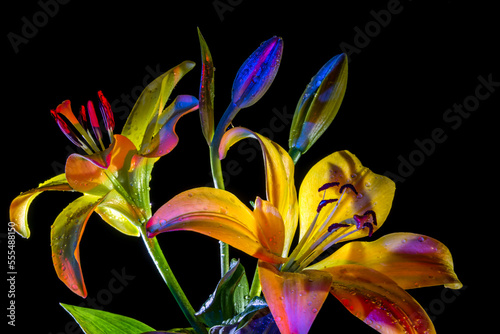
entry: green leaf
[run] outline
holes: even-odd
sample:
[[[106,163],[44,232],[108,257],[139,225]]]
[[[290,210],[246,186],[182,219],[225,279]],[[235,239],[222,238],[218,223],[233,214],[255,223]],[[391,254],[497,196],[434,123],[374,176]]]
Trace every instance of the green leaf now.
[[[215,291],[196,314],[197,317],[209,327],[222,324],[226,320],[230,319],[242,312],[246,307],[248,303],[249,287],[244,267],[236,260],[232,260],[230,270],[221,279],[216,287]]]
[[[209,146],[214,134],[214,70],[215,70],[211,54],[207,45],[199,29],[198,28],[198,33],[201,50],[202,62],[202,70],[199,94],[199,110],[202,129],[203,134]]]
[[[279,334],[279,331],[267,305],[263,298],[259,297],[255,297],[250,301],[245,310],[230,320],[225,322],[221,325],[211,327],[210,334],[224,334],[247,333],[272,334]]]
[[[136,102],[123,128],[122,134],[131,140],[139,152],[141,149],[141,144],[149,144],[143,142],[145,133],[151,121],[155,122],[158,118],[158,114],[162,112],[173,89],[182,77],[195,66],[195,62],[185,61],[184,62],[166,72],[151,82],[143,91]]]
[[[139,334],[141,333],[155,331],[154,329],[134,319],[104,311],[74,306],[61,303],[60,305],[76,320],[84,332],[88,334],[106,334],[110,333],[119,334]]]

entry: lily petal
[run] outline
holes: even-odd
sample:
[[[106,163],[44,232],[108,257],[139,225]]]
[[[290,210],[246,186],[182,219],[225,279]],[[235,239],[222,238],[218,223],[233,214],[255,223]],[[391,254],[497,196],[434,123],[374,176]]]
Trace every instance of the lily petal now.
[[[358,264],[376,270],[394,280],[398,285],[404,289],[439,285],[444,284],[447,288],[460,289],[462,285],[453,269],[453,262],[451,254],[447,247],[437,240],[429,237],[411,233],[393,233],[371,242],[362,242],[354,241],[343,246],[327,258],[308,268],[320,270],[330,267],[347,264]]]
[[[195,188],[179,194],[162,206],[153,216],[146,225],[149,237],[153,237],[159,233],[182,230],[194,231],[220,240],[254,257],[273,263],[282,263],[285,259],[273,253],[272,249],[265,245],[274,236],[275,227],[267,229],[268,225],[257,220],[253,212],[231,193],[223,190],[212,188]],[[259,212],[258,216],[269,209],[264,208]],[[276,222],[276,218],[271,221]]]
[[[246,138],[253,138],[258,140],[262,150],[266,171],[266,184],[267,198],[278,210],[283,218],[285,226],[284,247],[282,256],[287,257],[298,223],[298,210],[297,199],[294,176],[294,164],[287,152],[281,146],[265,137],[248,129],[240,127],[236,127],[227,131],[222,138],[219,150],[220,160],[225,157],[230,147],[239,141]]]
[[[328,295],[332,281],[332,276],[327,272],[312,270],[305,270],[300,273],[284,272],[280,272],[271,264],[259,261],[258,265],[259,275],[264,295],[278,327],[282,334],[295,333],[307,333]]]
[[[122,233],[132,236],[140,236],[140,232],[137,226],[139,224],[140,220],[134,209],[115,189],[106,195],[104,200],[96,207],[95,212],[99,214],[104,221]]]
[[[340,151],[327,156],[312,167],[305,177],[299,191],[300,233],[301,238],[306,232],[317,213],[317,208],[322,199],[340,199],[339,186],[329,188],[325,191],[318,191],[323,185],[333,182],[339,182],[340,186],[350,184],[356,189],[357,194],[351,190],[347,190],[334,214],[323,228],[327,227],[335,223],[340,223],[347,219],[352,219],[354,215],[361,215],[370,210],[375,212],[377,225],[373,226],[375,232],[385,221],[391,208],[396,186],[393,181],[384,176],[376,174],[362,165],[358,158],[348,151]],[[323,208],[319,214],[317,221],[324,222],[335,206],[331,205]],[[366,236],[370,232],[365,229],[342,240],[346,241]],[[331,241],[340,235],[348,232],[347,228],[342,228],[328,237]],[[348,229],[354,230],[356,226]],[[321,225],[317,224],[317,230]]]
[[[153,126],[158,129],[153,132],[152,138],[150,137],[147,130],[141,149],[140,154],[149,157],[159,157],[169,153],[177,144],[179,139],[175,131],[175,127],[179,119],[186,114],[197,109],[198,107],[198,101],[195,97],[188,95],[179,95],[159,116],[157,122],[152,122]]]
[[[51,240],[52,256],[55,269],[58,276],[72,291],[82,297],[86,297],[87,293],[83,278],[80,262],[79,247],[80,241],[87,222],[91,214],[103,198],[97,196],[85,195],[78,198],[67,206],[58,216],[51,228]]]
[[[22,193],[13,200],[10,206],[10,221],[15,223],[14,227],[17,233],[18,233],[25,238],[30,238],[30,232],[27,221],[29,208],[33,200],[41,193],[48,190],[67,191],[73,191],[73,189],[66,180],[65,174],[60,174],[42,183],[36,188]]]
[[[126,137],[121,135],[114,135],[114,140],[112,144],[106,151],[100,152],[90,156],[84,156],[76,153],[69,156],[66,163],[66,177],[70,186],[77,191],[94,195],[102,196],[110,191],[114,186],[106,173],[110,173],[116,178],[121,181],[121,184],[128,184],[127,174],[136,151],[134,144]],[[101,165],[105,162],[105,166]]]
[[[140,146],[143,141],[144,135],[151,121],[161,112],[162,112],[173,89],[180,79],[195,66],[195,62],[185,61],[171,69],[154,80],[146,87],[137,100],[123,128],[122,135],[128,137],[137,148],[138,150],[142,150]]]
[[[351,313],[380,333],[406,333],[413,334],[424,333],[431,334],[436,332],[432,322],[422,307],[404,290],[388,277],[372,269],[358,265],[351,264],[338,266],[324,269],[333,276],[333,282],[330,291]]]

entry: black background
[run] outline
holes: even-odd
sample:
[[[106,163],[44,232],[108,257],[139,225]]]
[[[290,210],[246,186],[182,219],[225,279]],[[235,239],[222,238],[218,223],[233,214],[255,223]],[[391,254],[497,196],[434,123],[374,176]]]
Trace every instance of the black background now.
[[[240,65],[260,43],[276,34],[284,38],[284,54],[279,73],[267,94],[254,106],[239,113],[233,123],[257,130],[268,129],[277,113],[292,114],[299,97],[312,76],[326,61],[342,51],[340,44],[357,47],[350,55],[348,87],[340,112],[329,130],[297,164],[297,185],[313,163],[335,150],[348,149],[357,155],[363,163],[377,173],[401,173],[401,159],[414,159],[414,166],[398,184],[391,215],[375,237],[392,232],[413,232],[431,236],[448,245],[454,257],[455,269],[465,288],[455,293],[436,287],[409,291],[429,312],[439,333],[452,333],[471,325],[480,333],[489,325],[487,297],[495,293],[497,253],[492,250],[498,229],[496,165],[497,146],[496,127],[500,86],[477,106],[460,124],[442,119],[452,105],[473,102],[480,76],[499,82],[497,25],[493,8],[456,1],[401,1],[383,28],[374,17],[395,1],[368,1],[350,4],[311,0],[294,4],[283,1],[209,1],[158,2],[144,1],[126,2],[70,1],[52,9],[51,17],[40,13],[43,9],[38,1],[26,1],[4,7],[4,59],[2,127],[4,195],[3,218],[8,220],[8,205],[15,196],[60,172],[66,157],[75,149],[52,120],[49,111],[67,98],[76,106],[97,98],[100,89],[116,108],[118,134],[130,109],[127,104],[152,77],[150,72],[165,71],[186,59],[201,63],[196,26],[200,28],[210,48],[215,64],[216,118],[220,117],[230,100],[231,83]],[[81,261],[89,296],[104,310],[134,317],[157,329],[188,326],[138,238],[118,234],[96,215],[90,219],[81,242]],[[72,319],[57,303],[92,305],[74,294],[59,281],[51,263],[49,228],[56,216],[77,194],[51,192],[39,196],[33,203],[30,216],[31,239],[16,238],[16,328],[8,326],[11,333],[76,333]],[[210,183],[208,150],[200,130],[198,115],[193,113],[181,119],[177,128],[181,140],[177,148],[155,165],[151,187],[153,211],[180,191]],[[159,238],[166,257],[196,310],[213,290],[219,278],[217,241],[192,233],[160,234]],[[262,157],[233,151],[226,159],[234,164],[227,187],[245,201],[264,195]],[[374,331],[352,316],[333,298],[328,298],[311,332],[336,332],[369,333]],[[199,65],[184,78],[173,93],[198,95],[200,69]],[[428,141],[439,127],[447,138],[428,153],[420,153],[416,141]],[[255,261],[234,249],[231,255],[242,259],[251,278]],[[286,147],[289,130],[280,128],[272,133],[274,140]],[[15,49],[8,36],[29,34]],[[122,285],[114,281],[114,273],[124,273],[129,277]],[[6,228],[2,233],[2,249],[7,253]],[[358,30],[367,31],[372,36],[362,42]],[[37,24],[36,31],[23,28],[28,22]],[[216,11],[214,3],[230,6]]]

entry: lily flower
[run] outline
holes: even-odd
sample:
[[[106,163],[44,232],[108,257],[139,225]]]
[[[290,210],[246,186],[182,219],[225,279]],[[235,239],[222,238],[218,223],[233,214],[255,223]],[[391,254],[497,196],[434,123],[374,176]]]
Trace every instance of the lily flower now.
[[[126,235],[139,236],[141,225],[145,223],[151,215],[149,196],[149,183],[152,167],[159,157],[171,151],[177,144],[178,138],[175,132],[175,125],[180,117],[198,108],[198,100],[192,96],[180,95],[165,109],[166,102],[172,90],[182,76],[195,65],[191,62],[184,62],[154,80],[143,92],[132,110],[121,134],[113,134],[115,124],[110,104],[100,90],[98,106],[102,117],[101,127],[93,102],[89,101],[86,108],[82,106],[77,116],[73,113],[69,99],[64,101],[51,112],[61,130],[71,142],[84,151],[86,155],[74,153],[67,158],[65,172],[42,183],[36,188],[20,194],[12,202],[10,208],[10,218],[19,234],[28,239],[30,235],[27,218],[29,208],[33,200],[44,191],[52,190],[81,192],[83,195],[72,202],[58,215],[51,228],[51,243],[53,263],[58,276],[73,292],[85,298],[87,294],[80,265],[79,244],[87,222],[93,212],[98,213],[104,221]],[[106,148],[102,129],[107,132],[110,143]]]
[[[262,147],[266,169],[267,199],[256,198],[253,211],[230,192],[212,188],[195,188],[177,195],[158,210],[146,225],[150,237],[163,232],[186,230],[198,232],[220,240],[258,259],[259,275],[263,293],[281,333],[307,333],[329,293],[336,297],[351,313],[381,333],[435,333],[433,324],[422,307],[404,290],[423,286],[442,285],[456,289],[462,286],[453,270],[453,263],[449,250],[440,242],[432,238],[411,233],[393,233],[374,241],[351,241],[362,237],[370,237],[383,225],[390,211],[396,187],[393,181],[364,167],[355,155],[347,151],[334,152],[313,166],[304,178],[297,198],[294,183],[294,164],[285,150],[265,137],[244,128],[233,128],[226,133],[221,143],[220,158],[224,157],[229,147],[243,138],[256,138]],[[344,241],[350,241],[331,255],[318,262],[318,257],[332,246]],[[298,224],[300,229],[298,244],[292,249],[292,239]]]

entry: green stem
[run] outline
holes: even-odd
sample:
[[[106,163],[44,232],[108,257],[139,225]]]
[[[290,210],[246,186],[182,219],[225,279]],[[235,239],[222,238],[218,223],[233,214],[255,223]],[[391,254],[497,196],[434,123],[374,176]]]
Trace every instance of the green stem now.
[[[236,114],[241,109],[231,102],[217,126],[210,146],[210,161],[213,180],[215,188],[224,190],[225,189],[222,171],[221,162],[219,158],[219,148],[221,140],[227,128]],[[229,269],[229,247],[226,243],[220,242],[220,252],[221,274],[221,278],[225,275]]]
[[[156,237],[150,238],[147,237],[147,233],[145,228],[145,224],[142,224],[141,229],[141,235],[145,245],[154,263],[163,279],[174,297],[186,318],[197,333],[207,333],[205,326],[200,322],[199,322],[195,316],[195,312],[184,293],[173,273],[161,250]]]

